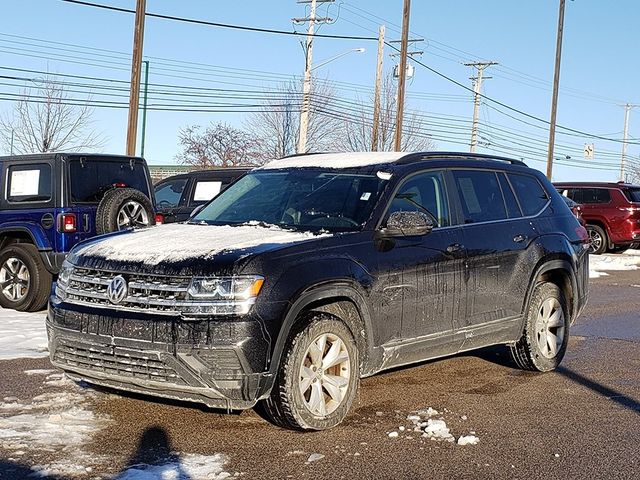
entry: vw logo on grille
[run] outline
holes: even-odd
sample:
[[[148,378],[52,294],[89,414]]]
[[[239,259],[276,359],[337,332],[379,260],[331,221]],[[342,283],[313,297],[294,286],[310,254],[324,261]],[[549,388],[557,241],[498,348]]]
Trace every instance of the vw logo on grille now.
[[[110,302],[114,304],[118,304],[122,302],[126,297],[128,293],[128,286],[126,280],[120,274],[112,279],[109,283],[107,287],[107,295]]]

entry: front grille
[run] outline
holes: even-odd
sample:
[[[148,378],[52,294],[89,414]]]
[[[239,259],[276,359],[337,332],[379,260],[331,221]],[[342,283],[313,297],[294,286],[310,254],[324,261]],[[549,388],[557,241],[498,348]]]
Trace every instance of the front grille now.
[[[187,300],[187,293],[190,283],[190,277],[167,277],[152,275],[130,274],[124,275],[128,284],[128,295],[117,305],[126,309],[145,310],[175,314],[181,312],[181,307],[188,306],[192,303]],[[118,274],[111,272],[82,268],[75,268],[70,276],[68,284],[64,289],[68,302],[114,307],[107,296],[107,288],[110,281]]]
[[[70,343],[61,339],[54,352],[54,360],[57,364],[86,370],[95,371],[114,376],[136,378],[145,380],[183,385],[187,385],[174,370],[163,362],[157,353],[147,352],[104,345],[90,345]]]

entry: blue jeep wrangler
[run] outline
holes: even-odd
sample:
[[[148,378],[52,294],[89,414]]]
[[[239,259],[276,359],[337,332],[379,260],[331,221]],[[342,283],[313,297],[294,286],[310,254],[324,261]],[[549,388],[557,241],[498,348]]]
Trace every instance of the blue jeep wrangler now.
[[[96,235],[131,227],[144,227],[155,223],[152,186],[146,162],[141,158],[112,155],[49,153],[45,154],[0,157],[1,176],[0,219],[0,306],[23,311],[38,311],[45,306],[50,292],[52,280],[57,274],[67,253],[77,243]]]

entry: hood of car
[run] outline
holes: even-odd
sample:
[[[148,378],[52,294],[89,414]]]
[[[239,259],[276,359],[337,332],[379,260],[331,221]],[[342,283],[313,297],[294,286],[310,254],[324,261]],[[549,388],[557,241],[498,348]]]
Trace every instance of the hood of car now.
[[[139,230],[131,230],[96,238],[78,245],[71,252],[69,260],[76,265],[99,268],[150,271],[161,273],[165,271],[191,273],[209,271],[231,270],[238,260],[250,257],[256,254],[314,240],[326,236],[282,229],[275,226],[266,226],[255,224],[235,226],[216,226],[204,224],[170,224]]]

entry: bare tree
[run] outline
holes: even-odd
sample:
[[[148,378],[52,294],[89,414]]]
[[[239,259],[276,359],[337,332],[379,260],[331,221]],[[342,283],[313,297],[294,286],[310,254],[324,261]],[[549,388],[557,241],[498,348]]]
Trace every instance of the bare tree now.
[[[342,127],[341,134],[337,136],[334,146],[337,150],[350,151],[370,151],[372,147],[373,113],[373,98],[367,101],[357,100],[354,105],[350,106],[350,112],[342,116]],[[378,151],[392,151],[394,148],[395,122],[397,106],[396,90],[392,77],[388,76],[383,80],[381,92],[381,104],[378,131]],[[401,146],[403,151],[424,151],[433,149],[436,145],[429,136],[426,123],[416,111],[411,112],[405,106],[405,115],[403,125],[403,133]]]
[[[260,154],[263,161],[279,158],[296,153],[299,136],[299,124],[302,101],[301,87],[297,82],[291,81],[280,86],[265,103],[261,110],[251,115],[247,122],[247,130],[258,139],[261,147]],[[322,81],[313,83],[311,94],[307,149],[311,152],[328,150],[332,145],[339,128],[339,123],[336,119],[317,113],[334,102],[335,96],[331,87],[327,82]]]
[[[31,87],[24,90],[21,98],[16,102],[13,112],[0,118],[0,141],[5,151],[22,154],[61,151],[72,151],[101,149],[105,142],[104,138],[91,128],[93,111],[90,105],[90,97],[80,100],[69,98],[63,84],[54,77],[45,77],[40,87]]]
[[[195,166],[199,168],[207,168],[215,166],[226,167],[244,165],[257,165],[261,163],[259,143],[253,136],[246,132],[223,123],[212,124],[203,131],[200,126],[192,126],[181,129],[178,134],[180,144],[183,151],[177,155],[176,159],[182,163]]]

